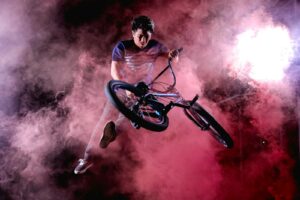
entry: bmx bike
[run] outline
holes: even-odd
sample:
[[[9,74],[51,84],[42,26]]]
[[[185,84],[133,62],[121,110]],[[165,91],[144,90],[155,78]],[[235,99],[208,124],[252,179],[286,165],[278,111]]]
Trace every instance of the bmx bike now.
[[[110,80],[107,84],[105,90],[106,95],[111,103],[126,117],[131,121],[133,127],[137,129],[141,127],[153,131],[164,131],[169,126],[168,112],[174,107],[179,107],[183,109],[186,116],[203,131],[207,131],[220,143],[227,148],[233,148],[233,140],[223,127],[219,124],[211,114],[204,109],[204,107],[197,103],[199,96],[197,95],[191,100],[186,100],[183,98],[175,87],[176,83],[176,77],[172,65],[172,59],[168,59],[168,64],[150,83],[140,82],[134,85],[118,80]],[[173,79],[173,84],[168,84],[164,82],[159,82],[158,78],[162,76],[167,70],[171,71]],[[157,90],[155,85],[160,85],[163,90]],[[178,51],[178,52],[182,51],[182,47],[176,51]]]

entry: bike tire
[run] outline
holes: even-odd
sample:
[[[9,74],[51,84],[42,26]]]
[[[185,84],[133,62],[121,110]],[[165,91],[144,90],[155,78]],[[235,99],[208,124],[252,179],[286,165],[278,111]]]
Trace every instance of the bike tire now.
[[[125,116],[133,122],[137,123],[137,124],[146,129],[153,131],[164,131],[168,126],[169,121],[167,116],[163,113],[160,106],[164,104],[156,103],[147,103],[143,105],[137,104],[135,105],[141,105],[137,109],[133,110],[133,104],[137,102],[141,95],[141,91],[131,84],[122,81],[116,80],[112,80],[108,82],[105,91],[106,95],[112,104]],[[126,95],[127,100],[122,99],[118,94],[121,93],[126,93],[126,90],[134,95],[130,98]],[[131,101],[132,105],[127,105],[125,101]],[[142,110],[147,108],[147,111]],[[146,114],[144,113],[149,112]]]
[[[225,147],[228,148],[232,148],[234,143],[232,139],[225,129],[215,120],[213,116],[208,113],[204,108],[197,103],[194,103],[192,107],[189,109],[184,109],[184,111],[185,115],[199,127],[203,129],[204,126],[209,129],[209,132],[213,137],[215,139]],[[187,102],[190,103],[190,102],[191,101]]]

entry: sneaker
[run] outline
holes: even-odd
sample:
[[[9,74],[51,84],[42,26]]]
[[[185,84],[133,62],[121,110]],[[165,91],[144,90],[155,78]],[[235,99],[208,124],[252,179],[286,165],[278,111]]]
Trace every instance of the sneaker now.
[[[116,135],[115,125],[113,121],[111,121],[107,123],[104,128],[103,133],[103,137],[101,139],[100,144],[99,144],[101,148],[106,148],[111,142],[115,140],[117,133]]]
[[[74,174],[82,174],[86,172],[91,166],[92,168],[93,163],[90,162],[85,159],[79,159],[78,162],[79,162],[75,169],[74,170]]]

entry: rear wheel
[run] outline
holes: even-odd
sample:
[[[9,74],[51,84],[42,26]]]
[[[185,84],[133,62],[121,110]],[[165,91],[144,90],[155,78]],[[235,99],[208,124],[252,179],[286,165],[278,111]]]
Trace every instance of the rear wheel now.
[[[153,103],[143,100],[143,92],[133,85],[127,83],[122,81],[112,80],[108,82],[105,92],[107,96],[113,105],[123,114],[133,122],[138,125],[143,127],[149,130],[156,131],[161,131],[165,130],[168,126],[168,120],[167,116],[163,113],[163,109],[162,111],[163,104],[157,102]]]
[[[192,107],[189,109],[184,109],[184,111],[187,117],[203,130],[209,130],[209,133],[220,143],[227,148],[232,148],[233,146],[233,141],[232,139],[226,131],[209,113],[201,106],[197,103],[194,103]]]

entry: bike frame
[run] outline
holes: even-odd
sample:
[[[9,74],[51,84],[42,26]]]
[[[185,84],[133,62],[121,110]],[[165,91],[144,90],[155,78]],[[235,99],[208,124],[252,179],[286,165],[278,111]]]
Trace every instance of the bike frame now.
[[[184,109],[188,109],[198,100],[199,96],[197,95],[193,98],[191,102],[187,102],[179,93],[180,92],[174,93],[169,92],[174,89],[175,89],[176,81],[176,76],[171,64],[172,60],[173,59],[168,59],[168,64],[152,81],[147,85],[149,89],[150,87],[151,89],[151,85],[153,85],[157,79],[169,69],[170,69],[173,77],[173,83],[166,91],[162,92],[149,92],[144,96],[146,97],[150,95],[154,96],[155,97],[161,97],[165,98],[172,97],[177,99],[174,101],[169,101],[169,103],[165,106],[164,113],[165,114],[166,114],[174,107],[180,107]],[[146,100],[150,102],[153,101],[155,100]],[[182,49],[182,48],[177,50],[180,52]]]

